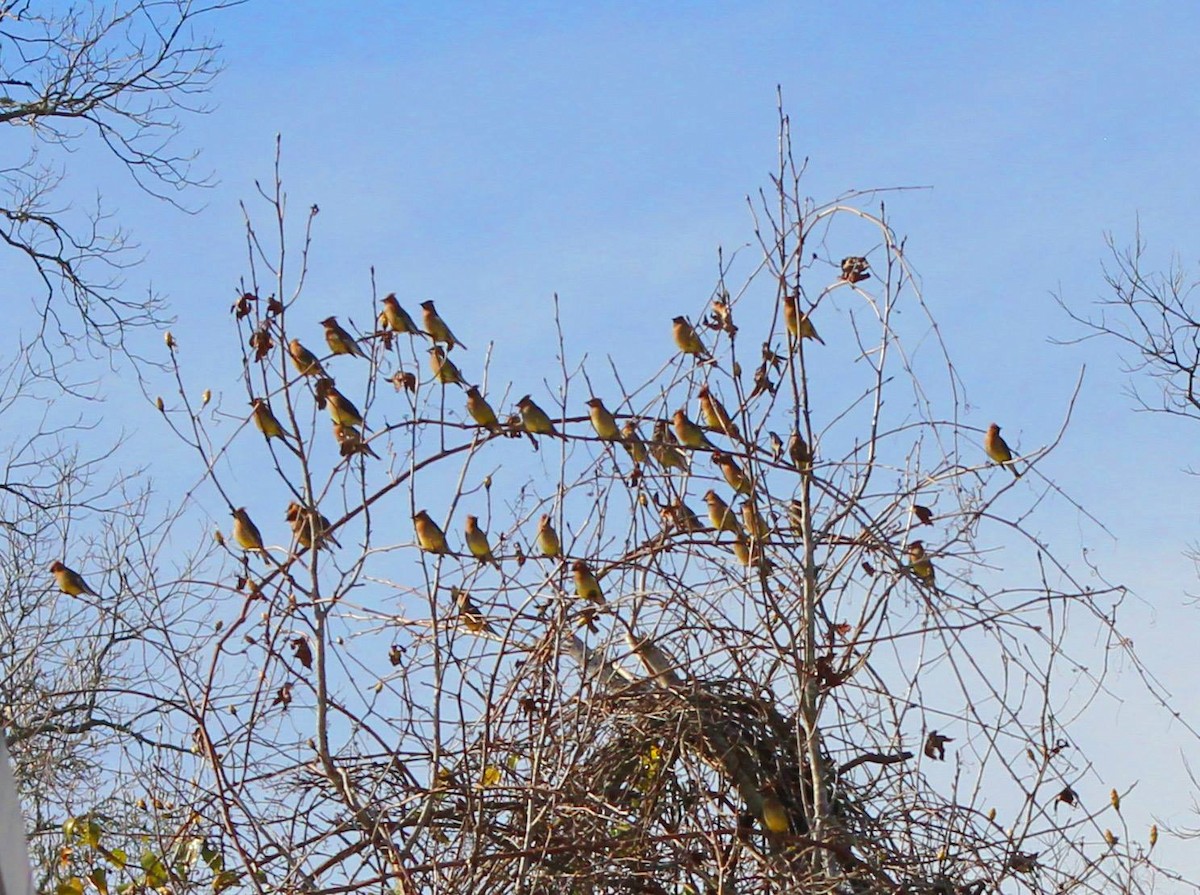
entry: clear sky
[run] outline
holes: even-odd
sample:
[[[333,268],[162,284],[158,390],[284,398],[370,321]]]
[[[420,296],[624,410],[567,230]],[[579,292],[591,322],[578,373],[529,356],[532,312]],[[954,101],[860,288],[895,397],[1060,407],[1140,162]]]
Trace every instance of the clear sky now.
[[[1042,469],[1109,527],[1112,537],[1060,506],[1037,529],[1050,542],[1086,543],[1107,577],[1134,589],[1121,623],[1182,710],[1200,719],[1194,676],[1196,570],[1183,553],[1196,539],[1194,431],[1183,422],[1133,413],[1114,345],[1056,346],[1050,340],[1080,334],[1050,297],[1056,291],[1078,310],[1103,292],[1104,234],[1127,245],[1139,219],[1154,262],[1193,261],[1200,225],[1196,212],[1200,7],[1184,3],[550,3],[263,2],[212,18],[229,66],[212,93],[213,113],[189,122],[184,136],[220,180],[189,218],[120,184],[104,189],[147,252],[148,262],[128,277],[132,287],[151,281],[171,298],[182,348],[231,338],[229,308],[246,256],[238,199],[252,199],[255,180],[270,181],[275,134],[283,138],[283,173],[295,212],[319,204],[309,292],[365,329],[370,265],[382,289],[420,300],[428,296],[496,341],[501,378],[515,378],[524,357],[552,338],[551,295],[562,300],[569,351],[592,347],[638,362],[639,349],[669,337],[664,322],[677,313],[695,314],[714,285],[717,247],[735,248],[753,236],[745,196],[768,184],[776,153],[776,85],[780,85],[797,152],[810,158],[808,193],[819,199],[867,187],[928,186],[888,197],[888,208],[966,385],[973,426],[999,420],[1015,446],[1037,448],[1057,434],[1081,366],[1088,365],[1083,390],[1063,446]],[[1149,710],[1132,674],[1125,674],[1088,751],[1109,765],[1091,798],[1137,783],[1127,811],[1199,827],[1179,756],[1197,751],[1163,711]],[[175,442],[147,424],[139,445],[148,460]],[[239,393],[226,365],[211,359],[212,389]],[[112,398],[142,412],[142,396],[113,381]],[[197,350],[187,358],[193,382],[204,377],[206,361]],[[1160,845],[1186,866],[1187,846]]]

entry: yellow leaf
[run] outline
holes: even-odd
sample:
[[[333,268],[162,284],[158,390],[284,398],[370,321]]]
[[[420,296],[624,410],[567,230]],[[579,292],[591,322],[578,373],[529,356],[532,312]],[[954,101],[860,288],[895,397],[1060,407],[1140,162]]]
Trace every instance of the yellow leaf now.
[[[84,891],[84,881],[79,877],[73,876],[59,883],[55,891],[57,895],[81,895]]]
[[[489,765],[484,768],[481,780],[481,786],[484,788],[497,785],[501,779],[501,772],[499,768],[493,765]]]
[[[108,895],[107,872],[103,867],[98,867],[92,869],[87,878],[98,891],[102,895]]]

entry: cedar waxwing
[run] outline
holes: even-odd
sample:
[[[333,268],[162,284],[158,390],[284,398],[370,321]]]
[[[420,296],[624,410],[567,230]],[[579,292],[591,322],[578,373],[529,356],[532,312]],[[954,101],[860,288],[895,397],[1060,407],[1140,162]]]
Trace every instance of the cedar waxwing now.
[[[457,587],[451,587],[451,594],[455,602],[459,618],[467,629],[475,633],[487,632],[494,633],[493,629],[471,597],[468,591]]]
[[[324,515],[311,508],[304,508],[293,500],[288,506],[285,516],[299,545],[308,549],[312,549],[314,542],[319,546],[324,546],[327,542],[339,547],[341,546],[330,530],[331,526],[330,520]]]
[[[789,456],[796,468],[802,473],[811,472],[813,460],[813,453],[798,431],[794,431],[789,441],[788,448]]]
[[[634,420],[630,419],[622,426],[620,433],[623,445],[635,463],[644,465],[647,461],[648,455],[646,447],[641,438]]]
[[[464,388],[468,385],[454,362],[447,357],[444,349],[438,344],[429,349],[430,361],[430,367],[435,378],[443,384],[456,384]]]
[[[492,432],[497,432],[500,428],[496,415],[493,409],[475,386],[471,386],[466,389],[467,403],[467,410],[472,419],[479,425],[487,428]]]
[[[526,395],[519,400],[517,405],[524,428],[529,434],[544,434],[562,437],[546,413],[532,400],[530,395]]]
[[[727,482],[737,492],[743,494],[750,494],[753,489],[751,478],[743,471],[741,467],[732,456],[719,451],[713,453],[713,461],[720,467]]]
[[[912,513],[917,519],[920,524],[932,526],[934,517],[932,512],[928,507],[917,504],[912,505]]]
[[[415,531],[419,547],[426,552],[437,554],[449,554],[449,550],[446,538],[442,531],[425,510],[420,510],[413,518]]]
[[[738,427],[729,416],[725,408],[718,398],[711,395],[707,385],[702,385],[698,392],[701,414],[706,424],[711,430],[719,432],[733,438],[740,438],[740,433]]]
[[[561,545],[559,537],[553,526],[549,514],[544,514],[540,517],[537,535],[540,549],[545,557],[558,557],[561,553]]]
[[[330,316],[320,322],[325,328],[325,338],[332,354],[337,355],[344,354],[366,358],[367,356],[355,338],[338,323],[336,317]]]
[[[274,437],[284,439],[285,433],[280,423],[273,413],[266,399],[261,397],[252,399],[250,404],[253,409],[252,414],[255,425],[264,435],[268,439]]]
[[[343,395],[336,388],[331,386],[325,396],[327,403],[327,409],[334,424],[342,426],[357,427],[363,424],[362,416],[353,403]]]
[[[655,424],[650,452],[665,472],[673,467],[687,471],[687,462],[683,455],[676,447],[674,438],[668,430],[666,421],[660,419]]]
[[[294,338],[289,342],[288,351],[294,365],[300,374],[304,376],[327,376],[320,362],[314,354],[302,345],[300,341]]]
[[[915,575],[925,583],[930,585],[934,584],[935,572],[932,562],[924,548],[922,540],[912,540],[908,546],[907,550],[910,561],[909,568]]]
[[[704,496],[712,526],[716,531],[729,531],[738,538],[743,538],[744,534],[735,514],[717,493],[710,488]]]
[[[577,596],[604,606],[605,602],[602,590],[596,578],[587,563],[583,560],[575,560],[571,566]]]
[[[1021,474],[1016,468],[1012,451],[1000,434],[1000,427],[993,422],[989,427],[985,436],[984,445],[987,455],[998,464],[1007,466],[1017,479]]]
[[[673,317],[673,332],[675,341],[680,350],[685,354],[695,355],[704,358],[708,357],[705,347],[692,326],[684,316]]]
[[[685,410],[681,408],[674,413],[673,420],[674,430],[680,444],[690,448],[707,448],[715,451],[717,447],[708,440],[703,430],[687,417]]]
[[[77,596],[84,594],[95,596],[100,596],[85,581],[81,575],[67,567],[60,561],[56,561],[49,567],[49,571],[53,573],[56,583],[62,593],[72,596]]]
[[[396,298],[394,293],[390,293],[382,301],[383,307],[378,320],[381,329],[387,329],[400,334],[425,335],[418,328],[408,312],[401,307]]]
[[[768,524],[757,508],[753,500],[748,500],[742,505],[741,510],[746,529],[750,536],[759,542],[765,541],[769,532]]]
[[[481,562],[487,562],[499,568],[499,564],[494,555],[490,546],[486,532],[480,529],[478,525],[478,518],[473,515],[467,515],[465,526],[465,541],[470,553]]]
[[[668,687],[683,682],[676,670],[680,665],[672,658],[649,637],[639,638],[632,629],[627,629],[624,634],[624,639],[632,654],[636,656],[648,674],[662,687]]]
[[[791,825],[788,813],[784,805],[773,792],[767,791],[762,794],[761,814],[764,825],[771,834],[784,834],[789,832]]]
[[[788,294],[783,296],[784,317],[786,329],[796,343],[805,338],[813,339],[823,345],[825,344],[815,329],[808,316],[802,311],[798,311],[796,297]]]
[[[752,565],[756,566],[760,574],[765,575],[770,574],[775,568],[775,564],[765,556],[762,544],[747,539],[743,534],[734,540],[732,551],[741,565],[748,567]]]
[[[239,507],[231,511],[234,520],[233,525],[233,535],[238,544],[246,551],[264,551],[263,539],[259,530],[250,518],[244,507]]]
[[[589,414],[592,424],[597,434],[602,440],[615,441],[619,439],[620,435],[615,419],[604,405],[602,399],[594,397],[586,402],[590,409]]]
[[[664,517],[674,524],[677,529],[685,533],[694,533],[703,531],[706,527],[696,514],[680,499],[676,499],[663,509]]]
[[[428,300],[420,304],[423,309],[423,322],[425,330],[435,343],[441,342],[446,344],[446,350],[450,352],[457,344],[465,350],[467,346],[457,339],[436,311],[433,300]]]
[[[356,454],[366,454],[378,460],[378,455],[363,438],[357,427],[340,424],[335,422],[333,426],[334,435],[339,444],[340,456],[346,457]]]
[[[794,498],[790,501],[787,513],[789,522],[794,533],[803,536],[804,514],[804,508],[802,500]]]

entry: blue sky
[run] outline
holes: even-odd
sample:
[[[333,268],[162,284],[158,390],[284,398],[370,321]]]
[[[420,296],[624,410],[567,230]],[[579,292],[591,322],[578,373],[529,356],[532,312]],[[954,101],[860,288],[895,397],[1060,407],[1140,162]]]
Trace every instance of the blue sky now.
[[[1185,710],[1200,711],[1191,687],[1192,647],[1175,634],[1200,622],[1186,595],[1200,590],[1184,552],[1194,539],[1196,482],[1181,470],[1191,462],[1192,429],[1182,422],[1132,413],[1113,345],[1055,346],[1049,340],[1079,334],[1050,296],[1058,291],[1077,309],[1101,293],[1106,231],[1126,245],[1139,218],[1153,260],[1165,264],[1176,249],[1190,265],[1198,228],[1193,190],[1200,62],[1194,50],[1200,10],[1185,4],[738,3],[357,3],[349,14],[331,3],[256,3],[213,18],[229,66],[212,93],[213,113],[188,121],[185,136],[220,179],[190,218],[119,183],[103,189],[144,246],[148,262],[128,278],[135,287],[149,280],[170,296],[190,376],[241,399],[229,366],[190,347],[231,337],[228,309],[246,257],[238,199],[252,200],[255,179],[269,182],[275,134],[283,137],[283,171],[296,223],[309,203],[319,204],[308,304],[337,308],[362,328],[369,326],[369,266],[375,265],[381,291],[437,299],[443,312],[496,342],[499,378],[518,378],[524,359],[552,339],[551,295],[561,296],[569,351],[611,351],[634,368],[668,336],[664,323],[676,313],[695,314],[714,286],[717,246],[733,249],[753,236],[744,197],[767,185],[776,150],[776,84],[782,91],[797,153],[810,158],[807,192],[818,199],[869,187],[928,186],[887,196],[888,209],[967,387],[972,425],[1001,421],[1012,444],[1034,448],[1055,437],[1082,365],[1088,373],[1065,444],[1043,470],[1106,524],[1113,539],[1062,506],[1048,513],[1039,535],[1089,547],[1109,577],[1135,589],[1125,625]],[[1139,809],[1186,824],[1192,795],[1182,784],[1179,754],[1194,750],[1160,712],[1146,711],[1131,677],[1110,710],[1118,727],[1150,737],[1100,750],[1120,771],[1112,785],[1138,784]],[[127,383],[110,381],[113,405],[140,414],[145,402]],[[138,445],[147,461],[174,443],[147,425]],[[78,172],[70,185],[88,195]]]

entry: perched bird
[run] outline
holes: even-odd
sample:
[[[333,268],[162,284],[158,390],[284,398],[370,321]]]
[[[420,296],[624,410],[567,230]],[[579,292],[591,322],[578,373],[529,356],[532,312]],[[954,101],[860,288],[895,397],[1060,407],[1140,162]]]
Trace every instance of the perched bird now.
[[[744,566],[755,566],[762,576],[769,574],[775,569],[775,565],[765,554],[761,544],[742,535],[734,539],[732,551],[739,562]]]
[[[984,447],[987,454],[992,460],[998,464],[1007,466],[1017,479],[1022,474],[1016,468],[1013,454],[1009,446],[1000,434],[1000,427],[993,422],[989,427],[984,439]]]
[[[907,551],[910,562],[909,569],[926,584],[933,585],[935,576],[934,567],[924,547],[922,540],[914,540],[909,543]]]
[[[540,517],[537,535],[539,546],[544,556],[551,557],[558,557],[561,553],[561,545],[559,537],[548,514],[544,514]]]
[[[475,633],[487,632],[494,633],[493,629],[479,608],[466,590],[456,587],[451,587],[451,594],[454,599],[459,618],[467,629]]]
[[[673,332],[675,341],[680,350],[685,354],[695,355],[702,358],[708,357],[705,347],[692,326],[684,316],[675,316],[673,320]]]
[[[813,461],[813,452],[798,431],[794,431],[789,441],[788,449],[789,457],[798,470],[803,473],[811,472]]]
[[[619,440],[620,434],[617,424],[614,418],[604,405],[603,400],[599,398],[593,397],[586,402],[589,407],[589,417],[598,436],[603,440],[614,441]]]
[[[519,400],[517,405],[524,428],[529,434],[544,434],[562,437],[547,414],[532,400],[530,395],[526,395]]]
[[[378,455],[363,438],[359,430],[355,426],[339,424],[335,422],[333,426],[334,435],[339,444],[340,456],[346,457],[356,454],[366,454],[378,460]]]
[[[768,537],[769,527],[765,519],[759,511],[753,500],[747,500],[741,507],[742,516],[747,530],[751,537],[760,542],[764,541]]]
[[[795,295],[783,295],[784,318],[786,329],[796,343],[805,338],[812,339],[823,345],[825,344],[817,332],[808,316],[797,308],[797,301]]]
[[[367,356],[355,338],[338,323],[336,317],[330,316],[320,322],[325,328],[325,339],[333,355],[348,355],[366,358]]]
[[[436,554],[449,554],[449,550],[446,538],[443,532],[424,509],[413,516],[414,526],[418,544],[423,551]]]
[[[673,420],[674,430],[679,442],[683,445],[690,448],[705,448],[716,451],[716,446],[710,442],[702,429],[687,417],[685,410],[681,408],[674,413]]]
[[[334,387],[330,387],[325,396],[330,417],[336,425],[354,427],[363,425],[363,419],[360,413],[353,403],[343,395]]]
[[[917,519],[920,524],[932,526],[934,517],[932,511],[928,507],[917,504],[913,504],[912,509],[912,513]]]
[[[655,424],[650,452],[665,472],[673,468],[686,471],[688,467],[684,455],[677,449],[675,439],[668,430],[666,420],[659,420]]]
[[[794,498],[790,501],[787,513],[789,522],[794,533],[801,536],[803,535],[804,523],[804,506],[802,500]]]
[[[428,300],[420,304],[423,310],[423,320],[424,328],[435,343],[441,342],[446,344],[446,350],[450,352],[456,345],[461,346],[464,350],[468,347],[457,339],[436,311],[433,300]]]
[[[466,389],[467,405],[467,410],[472,419],[479,425],[487,428],[492,432],[498,432],[500,427],[494,410],[482,395],[477,387],[471,386]]]
[[[431,369],[435,378],[443,384],[456,384],[464,388],[468,385],[457,366],[447,357],[444,349],[439,345],[434,345],[429,351]]]
[[[719,451],[713,453],[713,461],[720,467],[724,477],[730,486],[737,492],[743,494],[750,494],[753,490],[753,484],[751,479],[732,456]]]
[[[665,515],[674,525],[679,530],[686,533],[694,533],[703,531],[706,527],[694,511],[680,499],[675,499],[663,511]]]
[[[84,594],[95,596],[100,596],[85,581],[82,576],[65,565],[60,561],[55,561],[48,569],[54,576],[57,585],[61,592],[71,596],[78,596]]]
[[[478,518],[474,515],[467,515],[465,526],[465,541],[470,553],[480,561],[489,563],[499,568],[499,564],[494,555],[490,546],[487,535],[478,525]]]
[[[648,454],[645,444],[642,440],[634,420],[629,419],[622,427],[620,432],[622,443],[632,460],[637,464],[647,464]]]
[[[727,531],[733,533],[738,538],[744,538],[744,533],[736,515],[718,494],[710,488],[704,495],[712,527],[718,531]]]
[[[382,309],[378,320],[380,327],[400,334],[425,335],[418,328],[408,312],[402,308],[396,298],[394,293],[390,293],[382,301]]]
[[[252,415],[255,424],[268,440],[272,437],[285,439],[285,431],[280,423],[273,413],[266,399],[259,397],[252,400],[250,404],[253,409]]]
[[[653,677],[659,686],[668,687],[683,682],[676,670],[680,664],[671,657],[649,637],[639,638],[632,629],[627,629],[624,635],[624,639],[632,654],[636,656],[648,674]]]
[[[720,400],[711,394],[706,384],[702,385],[698,391],[701,415],[710,429],[724,434],[732,438],[740,438],[740,433],[737,426],[730,417]]]
[[[785,807],[775,794],[770,792],[764,792],[762,799],[761,812],[764,825],[771,834],[784,834],[789,832],[791,825],[789,816]]]
[[[292,500],[288,506],[285,516],[299,545],[307,549],[312,549],[315,542],[320,547],[329,542],[338,547],[342,546],[332,534],[330,520],[325,516],[314,509],[304,507]]]
[[[232,509],[233,523],[233,535],[238,544],[246,551],[264,551],[263,539],[259,530],[250,518],[244,507]]]
[[[605,602],[602,590],[596,578],[587,563],[581,559],[573,562],[571,567],[577,596],[604,606]]]
[[[288,350],[294,365],[300,374],[304,376],[319,376],[323,377],[327,376],[320,362],[314,354],[302,345],[298,339],[293,338],[289,343]]]

